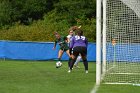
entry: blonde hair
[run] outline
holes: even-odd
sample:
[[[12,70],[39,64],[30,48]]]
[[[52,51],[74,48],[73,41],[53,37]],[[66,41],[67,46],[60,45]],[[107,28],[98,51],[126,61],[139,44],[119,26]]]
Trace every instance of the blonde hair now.
[[[74,26],[70,27],[69,31],[68,29],[69,33],[71,31],[76,31],[76,30],[81,28],[81,26]]]

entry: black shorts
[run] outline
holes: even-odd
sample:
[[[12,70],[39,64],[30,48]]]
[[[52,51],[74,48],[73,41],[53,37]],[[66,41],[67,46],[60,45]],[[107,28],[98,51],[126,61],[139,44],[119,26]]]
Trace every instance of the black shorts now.
[[[67,48],[61,48],[59,49],[65,52],[70,49],[68,48],[68,46]]]
[[[86,56],[87,54],[87,47],[79,46],[75,47],[73,49],[73,55],[75,56],[79,56],[77,55],[81,54],[81,56]]]

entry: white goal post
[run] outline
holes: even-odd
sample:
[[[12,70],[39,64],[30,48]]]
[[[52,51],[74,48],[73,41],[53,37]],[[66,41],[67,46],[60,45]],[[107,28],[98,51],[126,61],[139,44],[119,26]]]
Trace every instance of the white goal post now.
[[[111,84],[140,84],[140,0],[96,0],[96,84],[99,85],[100,83]]]

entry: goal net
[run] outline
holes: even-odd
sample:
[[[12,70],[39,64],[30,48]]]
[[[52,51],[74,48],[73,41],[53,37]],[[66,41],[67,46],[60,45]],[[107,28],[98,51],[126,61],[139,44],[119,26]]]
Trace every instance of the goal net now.
[[[102,51],[103,53],[102,58],[103,58],[101,66],[101,78],[103,83],[112,84],[140,84],[140,0],[102,0],[103,2],[103,20],[102,25],[103,23],[102,38]]]

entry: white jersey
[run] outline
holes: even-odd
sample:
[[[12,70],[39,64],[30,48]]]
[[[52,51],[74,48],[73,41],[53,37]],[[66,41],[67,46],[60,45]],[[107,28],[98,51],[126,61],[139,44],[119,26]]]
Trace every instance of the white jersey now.
[[[72,35],[68,35],[67,38],[69,39],[68,42],[69,44],[71,41],[73,36]]]

